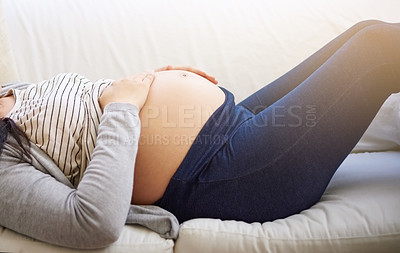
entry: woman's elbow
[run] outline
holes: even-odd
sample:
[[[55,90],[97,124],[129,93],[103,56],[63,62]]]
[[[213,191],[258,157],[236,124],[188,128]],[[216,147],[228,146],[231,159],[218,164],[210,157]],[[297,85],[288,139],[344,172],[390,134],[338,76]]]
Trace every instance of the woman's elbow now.
[[[80,238],[75,238],[75,240],[68,240],[68,242],[64,243],[63,243],[59,246],[62,246],[77,249],[96,249],[105,248],[111,245],[118,240],[120,233],[107,231],[100,231],[96,233],[88,233],[82,234],[81,233]]]
[[[98,249],[107,247],[111,245],[118,240],[123,229],[123,226],[118,226],[112,225],[108,227],[104,226],[104,222],[103,224],[92,225],[89,227],[87,226],[69,230],[69,233],[63,235],[61,240],[59,239],[53,238],[49,240],[44,240],[50,243],[65,247],[77,249]]]
[[[87,249],[105,248],[105,247],[109,246],[118,240],[122,231],[123,227],[113,225],[109,227],[99,227],[95,230],[91,231],[92,232],[85,235],[86,239],[82,241],[84,247]]]

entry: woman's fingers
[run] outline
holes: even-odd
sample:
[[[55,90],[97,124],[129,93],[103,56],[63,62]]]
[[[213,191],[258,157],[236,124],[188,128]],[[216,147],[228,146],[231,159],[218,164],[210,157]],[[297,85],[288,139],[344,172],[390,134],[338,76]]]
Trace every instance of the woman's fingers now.
[[[142,79],[142,81],[146,84],[150,85],[152,84],[155,77],[153,74],[147,73]]]
[[[140,74],[114,81],[112,84],[105,89],[103,91],[99,98],[99,104],[103,110],[107,104],[115,102],[126,103],[130,103],[136,105],[140,109],[144,106],[150,89],[150,87],[153,82],[155,77],[152,73],[145,72]]]
[[[141,74],[137,75],[131,76],[133,83],[131,84],[141,84],[141,83],[145,84],[149,84],[151,85],[155,77],[153,73],[147,72],[142,72]]]
[[[214,76],[209,75],[205,72],[203,71],[190,66],[175,66],[167,65],[169,66],[162,67],[155,70],[157,72],[161,71],[174,70],[182,70],[194,73],[201,76],[205,78],[211,82],[215,84],[218,84],[218,82]]]

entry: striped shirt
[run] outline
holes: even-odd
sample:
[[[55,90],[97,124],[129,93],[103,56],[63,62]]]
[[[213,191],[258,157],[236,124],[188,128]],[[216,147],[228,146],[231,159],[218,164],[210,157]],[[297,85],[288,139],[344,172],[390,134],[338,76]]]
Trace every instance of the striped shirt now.
[[[102,90],[112,83],[112,80],[100,80],[93,83],[84,77],[74,73],[61,74],[40,83],[31,85],[24,89],[18,89],[12,90],[15,97],[15,104],[12,110],[8,113],[7,117],[13,119],[20,128],[25,132],[29,139],[50,156],[75,187],[77,186],[91,158],[96,142],[97,130],[102,112],[98,100]]]

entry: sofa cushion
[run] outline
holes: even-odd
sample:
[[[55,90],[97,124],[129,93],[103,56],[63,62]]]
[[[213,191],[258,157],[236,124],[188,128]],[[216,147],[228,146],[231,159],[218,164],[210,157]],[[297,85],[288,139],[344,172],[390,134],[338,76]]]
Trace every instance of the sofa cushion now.
[[[392,94],[385,102],[372,122],[362,137],[353,150],[353,152],[380,151],[400,149],[400,93]]]
[[[130,253],[134,252],[147,253],[173,253],[174,241],[172,240],[167,240],[162,238],[157,234],[143,227],[130,225],[126,225],[123,230],[118,240],[113,244],[107,248],[95,250],[90,250],[91,253]],[[82,252],[82,250],[76,250],[55,246],[35,240],[7,229],[0,226],[0,252],[40,253],[52,253],[56,252],[63,253],[75,253]]]

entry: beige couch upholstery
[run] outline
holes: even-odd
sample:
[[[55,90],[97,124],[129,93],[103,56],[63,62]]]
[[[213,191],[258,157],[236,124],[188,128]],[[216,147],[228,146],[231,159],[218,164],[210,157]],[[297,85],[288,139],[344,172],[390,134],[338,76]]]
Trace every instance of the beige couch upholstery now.
[[[123,77],[147,69],[152,69],[169,64],[178,65],[193,65],[216,76],[221,85],[232,91],[238,101],[287,71],[331,39],[358,21],[369,19],[379,19],[390,22],[400,22],[400,2],[396,0],[369,1],[361,0],[335,0],[331,1],[311,0],[284,0],[250,1],[220,0],[184,1],[74,0],[2,0],[0,16],[0,82],[16,80],[34,82],[46,79],[60,72],[77,72],[91,79]],[[398,93],[389,99],[355,150],[361,152],[349,155],[335,175],[320,202],[308,210],[296,215],[272,222],[248,224],[240,221],[224,221],[213,219],[196,219],[182,223],[178,240],[166,240],[145,228],[137,226],[125,226],[119,240],[109,247],[89,252],[175,252],[179,253],[200,252],[399,252],[400,246],[400,124],[400,99]],[[0,252],[25,252],[29,253],[60,252],[81,252],[76,250],[57,247],[31,239],[0,226]]]
[[[2,14],[2,6],[0,1],[0,84],[3,83],[14,81],[18,80],[18,76],[17,71],[11,49],[9,43],[6,27],[4,17]]]

